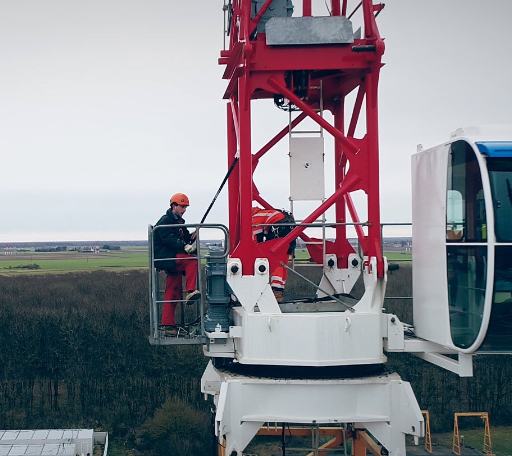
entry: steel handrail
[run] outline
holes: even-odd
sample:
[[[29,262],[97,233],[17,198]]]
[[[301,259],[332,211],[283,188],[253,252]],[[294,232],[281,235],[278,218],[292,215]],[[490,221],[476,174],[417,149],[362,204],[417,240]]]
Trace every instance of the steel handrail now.
[[[230,246],[229,241],[229,232],[227,227],[222,224],[200,223],[190,224],[182,224],[160,225],[154,226],[149,223],[148,228],[149,273],[150,315],[150,328],[151,330],[150,341],[160,341],[158,329],[158,305],[167,301],[158,299],[158,282],[157,282],[155,262],[167,260],[174,260],[178,257],[160,258],[154,259],[154,232],[159,229],[166,228],[195,228],[197,233],[195,240],[197,246],[195,255],[191,259],[198,261],[198,277],[199,287],[201,287],[204,280],[204,274],[200,264],[208,255],[201,255],[201,244],[200,233],[201,229],[218,229],[223,233],[224,237],[222,241],[224,248],[221,258],[228,258]],[[204,293],[201,293],[199,311],[201,331],[201,336],[205,335],[203,318],[205,306],[205,298]]]

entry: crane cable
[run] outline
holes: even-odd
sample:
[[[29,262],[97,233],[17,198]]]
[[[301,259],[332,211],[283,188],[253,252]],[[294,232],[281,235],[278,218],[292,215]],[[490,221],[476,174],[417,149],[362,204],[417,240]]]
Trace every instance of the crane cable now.
[[[220,186],[217,192],[201,220],[200,224],[203,224],[206,218],[214,204],[227,180],[232,172],[237,162],[239,157],[237,156],[236,155],[231,165]]]

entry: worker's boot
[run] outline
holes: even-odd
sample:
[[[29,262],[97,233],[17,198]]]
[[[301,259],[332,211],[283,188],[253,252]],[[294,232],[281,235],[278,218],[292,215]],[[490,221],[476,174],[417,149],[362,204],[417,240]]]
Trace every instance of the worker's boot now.
[[[162,331],[165,337],[184,337],[188,335],[188,331],[184,328],[180,326],[174,325],[161,325],[159,328],[160,331]]]
[[[283,291],[279,289],[273,288],[272,290],[276,299],[276,300],[278,303],[282,303],[284,299],[283,295]]]
[[[192,291],[188,291],[186,296],[185,299],[187,305],[191,305],[198,301],[201,297],[201,295],[200,291],[196,290],[190,290]]]

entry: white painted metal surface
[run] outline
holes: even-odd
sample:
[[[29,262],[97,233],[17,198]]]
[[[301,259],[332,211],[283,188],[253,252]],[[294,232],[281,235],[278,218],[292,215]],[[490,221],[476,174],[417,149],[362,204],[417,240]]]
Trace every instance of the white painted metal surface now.
[[[236,352],[235,359],[243,364],[294,366],[334,366],[383,363],[386,359],[383,353],[380,315],[371,312],[357,313],[344,312],[267,314],[259,313],[246,313],[237,307],[234,314],[235,322],[241,329],[241,337],[235,339]]]
[[[265,258],[258,258],[255,262],[255,272],[254,276],[244,276],[243,272],[241,260],[232,258],[228,260],[227,268],[228,274],[227,281],[243,308],[245,312],[252,312],[257,305],[261,313],[282,313],[273,294],[269,282],[269,261]],[[264,268],[263,272],[260,271],[260,265]],[[234,270],[238,271],[235,273],[231,272]]]
[[[336,255],[332,254],[328,254],[326,257],[326,263],[323,267],[323,275],[319,286],[321,290],[323,290],[332,295],[342,293],[350,293],[361,274],[361,260],[358,254],[350,254],[348,258],[348,269],[338,269]],[[317,297],[321,298],[327,296],[324,292],[317,290]],[[334,265],[331,268],[328,264],[331,259]]]
[[[227,281],[241,305],[232,309],[231,318],[234,324],[228,333],[207,333],[210,340],[205,352],[206,355],[215,357],[224,356],[236,359],[240,364],[295,366],[310,366],[314,367],[371,364],[380,364],[386,361],[383,351],[383,339],[381,317],[382,305],[385,291],[386,279],[377,279],[375,259],[364,273],[366,290],[360,301],[351,309],[341,312],[299,313],[282,313],[269,286],[268,271],[269,267],[267,259],[255,259],[255,276],[243,276],[242,265],[238,259],[229,259],[227,270],[236,272],[228,272]],[[259,272],[259,265],[265,266],[264,272]]]
[[[324,137],[290,137],[289,141],[290,153],[290,201],[304,201],[323,200],[325,196],[324,157]]]
[[[435,342],[441,345],[453,347],[450,335],[446,257],[446,197],[449,142],[434,148],[412,155],[412,197],[413,205],[412,209],[413,261],[413,310],[415,333],[418,337]]]
[[[338,379],[316,379],[259,378],[236,375],[214,369],[210,362],[203,376],[201,383],[203,393],[213,395],[216,406],[215,431],[220,440],[221,444],[225,444],[227,455],[234,451],[240,454],[265,422],[273,423],[316,424],[333,425],[350,423],[356,428],[366,428],[388,450],[391,456],[405,456],[405,433],[420,437],[424,435],[424,428],[422,415],[409,384],[402,381],[397,374],[386,374],[360,378]]]

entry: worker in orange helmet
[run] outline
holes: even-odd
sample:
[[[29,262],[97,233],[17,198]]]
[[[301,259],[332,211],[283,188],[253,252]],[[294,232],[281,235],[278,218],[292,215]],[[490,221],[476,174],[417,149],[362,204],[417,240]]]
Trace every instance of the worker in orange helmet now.
[[[288,212],[280,210],[270,209],[262,209],[258,207],[253,207],[253,215],[252,219],[253,225],[253,238],[258,242],[262,242],[277,238],[285,237],[293,228],[295,221],[292,215]],[[278,304],[284,301],[284,289],[287,277],[287,270],[284,266],[279,266],[271,272],[271,287]],[[287,252],[289,256],[293,253],[296,243],[293,239]]]
[[[185,223],[183,217],[189,205],[189,199],[184,193],[175,193],[170,200],[170,207],[155,225],[154,236],[154,264],[156,269],[165,271],[167,275],[164,296],[164,303],[160,329],[164,331],[167,336],[177,336],[181,334],[186,334],[186,329],[176,326],[175,315],[177,302],[181,300],[182,286],[182,275],[185,275],[187,293],[185,299],[188,305],[200,299],[200,293],[197,289],[198,263],[197,258],[193,255],[196,251],[195,241],[197,232],[190,233],[186,227],[172,227],[168,225],[181,225]]]

